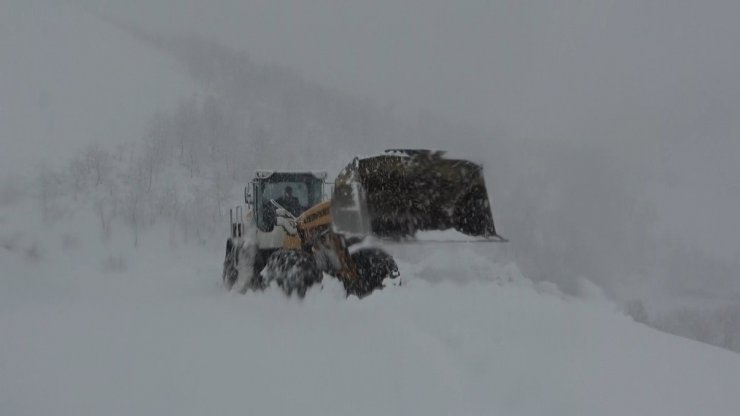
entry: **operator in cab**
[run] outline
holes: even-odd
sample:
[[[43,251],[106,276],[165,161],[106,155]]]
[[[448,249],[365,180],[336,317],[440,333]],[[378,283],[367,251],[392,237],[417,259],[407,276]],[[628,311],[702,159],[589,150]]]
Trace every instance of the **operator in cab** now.
[[[289,211],[292,215],[297,217],[300,213],[301,209],[299,199],[293,195],[292,186],[286,186],[282,197],[278,198],[276,202]]]

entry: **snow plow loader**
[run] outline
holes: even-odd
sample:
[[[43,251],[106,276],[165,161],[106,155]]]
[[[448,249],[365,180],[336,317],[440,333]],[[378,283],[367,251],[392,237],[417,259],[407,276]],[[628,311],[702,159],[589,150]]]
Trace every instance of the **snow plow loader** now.
[[[241,207],[231,210],[230,235],[227,241],[222,279],[227,289],[242,292],[264,289],[274,282],[289,296],[294,293],[302,298],[309,287],[321,281],[324,274],[339,278],[348,295],[365,296],[382,287],[385,278],[396,279],[400,274],[393,258],[379,247],[384,240],[413,242],[419,232],[449,230],[484,241],[506,241],[496,233],[490,204],[481,166],[470,161],[444,158],[444,152],[425,150],[389,150],[382,154],[366,158],[356,158],[337,176],[330,198],[325,198],[326,172],[292,172],[258,171],[244,191],[245,209]]]

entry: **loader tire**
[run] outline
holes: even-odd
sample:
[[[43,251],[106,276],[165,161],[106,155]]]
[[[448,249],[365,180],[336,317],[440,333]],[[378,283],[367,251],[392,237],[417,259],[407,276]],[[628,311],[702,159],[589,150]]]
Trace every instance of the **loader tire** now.
[[[347,287],[348,294],[353,294],[362,297],[367,295],[375,290],[383,287],[383,280],[387,278],[395,278],[399,276],[398,268],[395,261],[392,256],[380,249],[369,248],[367,249],[361,249],[353,253],[351,257],[356,266],[359,279],[352,287]]]
[[[269,286],[274,281],[284,292],[289,297],[295,292],[299,298],[303,298],[308,288],[321,281],[322,275],[313,256],[303,251],[297,250],[279,249],[270,255],[261,273],[261,279],[265,286]]]
[[[236,266],[238,261],[238,251],[232,239],[228,238],[226,245],[226,250],[222,275],[223,283],[227,290],[231,290],[238,278],[238,271]]]
[[[237,290],[241,293],[245,293],[248,289],[261,289],[262,285],[257,267],[261,267],[260,260],[260,253],[253,244],[246,244],[242,241],[229,238],[226,244],[226,251],[222,276],[224,286],[228,291]]]
[[[472,236],[480,236],[495,235],[495,230],[490,205],[485,188],[476,186],[462,196],[456,203],[453,220],[455,229],[464,234]]]

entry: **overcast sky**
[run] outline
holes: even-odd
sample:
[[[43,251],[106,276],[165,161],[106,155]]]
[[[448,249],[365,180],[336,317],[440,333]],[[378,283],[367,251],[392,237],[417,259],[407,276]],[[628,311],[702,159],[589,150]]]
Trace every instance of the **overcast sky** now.
[[[26,77],[53,69],[55,52],[71,49],[82,59],[101,60],[92,35],[73,36],[74,28],[91,31],[78,17],[64,19],[77,8],[166,34],[196,34],[249,54],[257,62],[282,64],[303,74],[307,79],[388,104],[404,114],[414,115],[427,110],[513,137],[547,139],[633,142],[643,148],[648,141],[735,141],[740,125],[736,117],[740,106],[740,5],[737,1],[645,0],[582,0],[544,1],[348,0],[213,0],[206,2],[190,0],[68,0],[66,7],[49,0],[7,0],[3,22],[2,57],[36,55],[36,59],[13,66],[16,59],[3,59],[0,76],[5,84],[17,84],[17,72]],[[116,59],[126,61],[127,48],[121,46],[120,51],[107,51],[105,65]],[[128,59],[129,65],[142,64]]]
[[[707,130],[713,133],[734,122],[740,100],[740,3],[733,1],[646,0],[483,1],[409,0],[325,0],[241,1],[237,0],[189,1],[160,0],[102,1],[79,0],[90,8],[164,32],[197,33],[248,53],[261,62],[284,64],[301,72],[309,79],[395,105],[397,109],[413,114],[426,109],[457,119],[524,137],[614,139],[683,136],[690,139]]]

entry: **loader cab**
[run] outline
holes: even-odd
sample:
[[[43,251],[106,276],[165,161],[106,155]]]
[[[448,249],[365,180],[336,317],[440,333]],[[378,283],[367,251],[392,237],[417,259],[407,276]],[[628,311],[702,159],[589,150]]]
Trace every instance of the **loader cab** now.
[[[296,218],[305,211],[323,200],[326,172],[286,172],[258,171],[245,194],[245,202],[253,206],[254,218],[258,230],[270,233],[276,224],[276,207],[271,203],[272,199],[285,208]],[[294,202],[290,203],[286,196],[286,189],[290,190]]]

